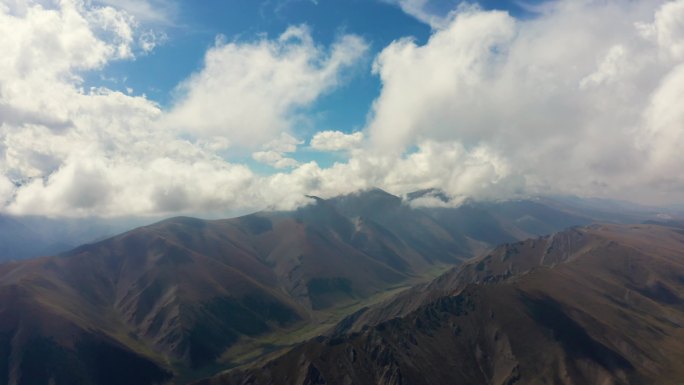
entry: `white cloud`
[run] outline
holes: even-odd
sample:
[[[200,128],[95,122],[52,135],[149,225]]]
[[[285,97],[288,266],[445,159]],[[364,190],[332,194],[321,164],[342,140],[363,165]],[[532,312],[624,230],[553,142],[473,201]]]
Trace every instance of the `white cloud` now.
[[[316,45],[307,28],[293,27],[277,38],[245,43],[219,43],[207,53],[205,66],[182,85],[176,106],[166,112],[151,100],[105,89],[84,89],[81,77],[87,71],[96,71],[114,60],[127,60],[146,48],[139,43],[143,32],[129,12],[71,0],[44,7],[35,2],[0,2],[0,148],[0,202],[8,202],[2,210],[18,214],[83,215],[150,215],[178,213],[220,213],[269,207],[287,210],[308,202],[305,194],[330,196],[376,186],[398,194],[426,188],[441,188],[457,201],[465,197],[494,198],[541,192],[579,193],[660,202],[681,200],[684,135],[684,59],[681,49],[684,0],[668,2],[596,1],[557,1],[540,8],[538,17],[521,21],[505,13],[461,8],[422,45],[404,38],[383,49],[373,68],[383,84],[364,131],[350,134],[334,131],[317,132],[309,141],[310,149],[345,152],[348,159],[324,168],[314,162],[298,163],[297,151],[304,142],[294,134],[305,109],[341,83],[341,76],[368,48],[360,38],[346,34],[330,47]],[[233,151],[282,170],[272,175],[257,175],[246,166],[225,161]]]
[[[683,124],[676,105],[681,105],[678,65],[683,61],[678,46],[684,43],[684,1],[661,2],[599,1],[578,1],[562,0],[545,4],[537,17],[527,20],[516,20],[506,13],[472,9],[458,13],[447,27],[436,30],[424,46],[409,40],[400,40],[387,47],[377,58],[374,69],[383,82],[383,89],[374,106],[367,132],[376,151],[397,155],[423,140],[459,142],[468,150],[482,146],[511,167],[509,173],[524,179],[524,190],[530,192],[555,192],[602,195],[649,201],[682,200],[675,192],[684,188],[679,172],[664,165],[684,162],[682,155],[670,149],[682,145]],[[487,192],[474,186],[464,189],[476,195]],[[450,187],[472,183],[464,178]],[[659,187],[646,181],[655,179],[662,180]],[[668,144],[658,142],[655,138],[667,138]],[[669,182],[669,194],[663,192]]]
[[[485,112],[486,104],[475,100],[468,106],[458,106],[475,99],[463,91],[485,89],[484,78],[493,72],[499,50],[515,36],[515,21],[503,12],[475,12],[459,15],[448,29],[436,32],[425,46],[418,46],[411,40],[406,39],[395,42],[381,52],[374,65],[374,72],[379,75],[383,83],[383,89],[374,106],[374,117],[369,126],[370,139],[379,147],[402,150],[406,146],[417,141],[420,131],[452,131],[455,123],[467,130],[471,123],[462,120],[470,115],[476,120],[487,119]],[[462,114],[466,108],[471,110],[470,114]],[[472,126],[472,131],[480,128]]]
[[[362,143],[364,136],[362,132],[357,132],[350,134],[346,134],[340,131],[322,131],[315,134],[311,140],[310,143],[311,148],[321,151],[337,151],[350,150],[356,148]]]
[[[676,60],[684,60],[684,2],[678,1],[673,1],[666,4],[656,13],[655,20],[653,24],[658,42],[661,48],[667,51]]]
[[[223,132],[197,132],[189,138],[169,129],[163,124],[166,112],[143,96],[133,96],[107,89],[83,89],[81,77],[84,71],[98,70],[114,60],[130,60],[135,53],[142,32],[128,12],[83,2],[65,0],[49,8],[32,1],[19,6],[3,4],[0,21],[0,61],[0,194],[4,211],[16,214],[83,216],[153,215],[179,213],[227,213],[266,207],[288,207],[306,198],[287,194],[299,190],[271,184],[271,177],[256,176],[247,166],[227,162],[219,155],[245,144]],[[270,122],[276,127],[288,128],[295,109],[304,107],[338,84],[340,71],[351,65],[366,48],[358,37],[344,36],[329,49],[316,46],[305,28],[292,28],[275,41],[264,40],[254,43],[219,45],[209,52],[208,56],[219,55],[222,49],[245,54],[255,60],[235,64],[258,67],[240,74],[261,78],[252,84],[266,87],[251,95],[240,95],[255,103],[254,121],[258,122],[263,108],[271,111]],[[284,129],[273,135],[257,135],[262,139],[255,141],[265,154],[255,158],[270,158],[275,167],[295,167],[297,162],[283,155],[295,151],[301,143]],[[234,75],[223,73],[232,69],[208,65],[220,79]],[[245,116],[249,125],[241,129],[261,128]],[[259,95],[266,95],[263,101],[258,100]]]
[[[275,151],[281,153],[291,153],[296,151],[299,145],[303,144],[303,141],[297,139],[291,135],[287,133],[281,133],[279,137],[268,142],[263,145],[263,149]]]
[[[225,211],[236,207],[236,202],[251,197],[242,191],[249,191],[255,177],[245,166],[233,166],[221,161],[199,158],[193,161],[160,156],[137,160],[115,159],[89,154],[78,154],[79,159],[69,160],[47,180],[39,179],[32,180],[20,189],[16,199],[9,207],[10,212],[25,214],[62,215],[74,216],[91,215],[141,215],[161,213]],[[249,207],[250,200],[244,206]]]
[[[95,4],[104,5],[102,9],[106,10],[110,13],[114,12],[121,18],[126,15],[126,23],[118,23],[119,28],[133,27],[140,30],[135,39],[135,44],[139,48],[141,53],[146,54],[151,52],[159,45],[167,41],[168,35],[162,30],[172,25],[176,22],[178,12],[178,4],[173,0],[94,0]],[[129,31],[130,39],[133,40],[133,30]],[[111,23],[99,23],[102,25],[113,24]]]
[[[35,2],[5,3],[0,14],[0,124],[0,195],[5,211],[17,214],[35,214],[77,216],[88,215],[141,215],[192,211],[231,210],[250,197],[239,192],[249,190],[255,176],[246,166],[228,164],[214,153],[226,144],[220,140],[191,143],[157,127],[155,123],[163,113],[158,106],[144,97],[136,97],[105,89],[83,90],[80,76],[84,71],[97,70],[113,60],[131,59],[139,32],[129,14],[110,7],[98,7],[85,2],[65,0],[48,7]]]
[[[419,144],[415,151],[403,156],[387,155],[367,150],[356,150],[348,162],[334,164],[328,168],[322,168],[314,162],[305,163],[288,173],[276,174],[261,181],[261,190],[266,201],[276,203],[280,207],[289,207],[293,205],[305,203],[304,195],[312,194],[326,197],[349,193],[363,189],[378,187],[400,194],[428,188],[438,188],[448,192],[456,200],[475,195],[482,198],[495,198],[519,194],[524,186],[524,180],[513,172],[512,166],[496,156],[487,147],[481,147],[468,151],[459,142],[444,142],[426,141]]]
[[[33,76],[51,79],[58,76],[73,75],[73,70],[85,70],[99,68],[109,60],[130,56],[132,39],[130,22],[126,15],[109,8],[87,8],[78,0],[66,0],[61,2],[58,9],[45,8],[38,4],[22,7],[23,16],[15,15],[19,8],[10,4],[5,11],[0,12],[0,43],[3,49],[3,54],[0,60],[4,80],[11,78],[24,78]],[[103,41],[97,37],[96,24],[98,30],[112,33],[110,41]]]
[[[137,42],[142,52],[146,54],[151,52],[159,45],[164,43],[168,40],[168,36],[164,32],[160,32],[153,30],[147,30],[139,35]]]
[[[262,151],[256,152],[252,154],[253,159],[261,163],[263,163],[279,169],[296,167],[299,163],[294,159],[286,157],[280,152],[270,150],[268,151]]]
[[[139,21],[146,24],[150,23],[155,24],[167,25],[171,23],[176,19],[178,11],[178,4],[173,0],[94,0],[98,3],[121,9],[132,15]]]
[[[307,26],[291,27],[275,40],[261,39],[252,43],[224,43],[220,41],[206,53],[204,68],[182,84],[178,91],[181,95],[176,105],[166,118],[166,125],[195,136],[224,136],[237,146],[254,148],[262,145],[281,133],[291,131],[293,125],[299,118],[298,111],[308,106],[324,93],[331,90],[339,84],[341,71],[355,64],[368,47],[361,38],[351,35],[344,35],[328,49],[315,45]]]
[[[607,83],[612,83],[620,80],[623,75],[632,68],[629,62],[624,58],[628,57],[628,53],[623,45],[616,45],[611,47],[606,56],[601,62],[597,70],[580,81],[580,88],[585,89],[594,86],[600,86]]]
[[[384,1],[398,5],[405,13],[430,26],[434,29],[440,29],[448,26],[450,20],[454,13],[458,12],[457,4],[462,10],[473,6],[470,4],[456,0],[447,0],[447,3],[451,4],[455,11],[444,13],[438,13],[431,9],[433,4],[438,1],[430,0],[384,0]],[[441,7],[445,7],[443,3]]]
[[[281,133],[280,137],[264,144],[263,147],[264,151],[260,151],[252,153],[252,158],[258,162],[269,165],[277,169],[292,168],[298,166],[299,162],[284,155],[287,153],[292,153],[297,150],[297,146],[303,143],[303,142],[286,133]]]
[[[684,182],[684,174],[681,169],[684,159],[682,148],[684,148],[684,99],[684,63],[679,65],[666,75],[650,98],[650,103],[644,114],[644,125],[639,137],[638,136],[640,147],[645,155],[643,180],[639,182],[654,186],[659,195],[666,199],[669,195],[680,196]]]

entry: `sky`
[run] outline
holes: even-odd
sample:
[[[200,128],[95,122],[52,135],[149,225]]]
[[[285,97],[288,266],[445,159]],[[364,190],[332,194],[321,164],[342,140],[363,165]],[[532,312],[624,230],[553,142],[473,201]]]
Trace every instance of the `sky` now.
[[[287,210],[309,203],[308,195],[327,197],[378,187],[399,195],[426,188],[442,189],[456,205],[464,199],[508,199],[553,194],[614,198],[655,205],[684,204],[684,0],[539,0],[462,2],[449,0],[0,0],[0,213],[57,217],[194,215],[219,216],[264,209]]]

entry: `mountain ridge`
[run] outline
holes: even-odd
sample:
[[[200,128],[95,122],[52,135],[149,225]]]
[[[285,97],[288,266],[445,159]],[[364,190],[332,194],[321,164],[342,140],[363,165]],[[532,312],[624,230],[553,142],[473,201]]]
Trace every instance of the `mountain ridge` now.
[[[149,369],[150,377],[194,379],[198,373],[240,365],[274,351],[279,351],[323,332],[347,316],[427,278],[435,272],[460,263],[501,241],[522,239],[537,231],[557,231],[567,224],[589,224],[593,219],[538,204],[469,202],[464,208],[413,208],[391,194],[376,190],[365,193],[320,200],[291,212],[262,212],[226,220],[205,220],[179,216],[136,229],[102,241],[84,245],[60,255],[0,265],[0,296],[19,297],[22,302],[0,309],[0,316],[9,320],[0,329],[13,342],[0,352],[12,368],[12,385],[20,383],[22,362],[32,362],[21,353],[34,344],[17,336],[28,331],[38,339],[51,341],[47,356],[35,355],[37,360],[56,361],[54,351],[74,352],[71,373],[61,371],[60,378],[95,378],[83,366],[91,353],[80,352],[63,334],[66,329],[84,346],[95,346],[104,354],[112,349]],[[65,328],[38,325],[8,314],[30,314]],[[43,375],[45,381],[56,378],[55,368]],[[522,212],[536,225],[529,227],[530,220],[518,221]]]
[[[454,383],[509,385],[558,383],[567,384],[650,384],[671,383],[684,375],[684,346],[681,342],[684,335],[684,234],[671,228],[651,225],[620,226],[616,225],[599,225],[593,227],[568,230],[557,235],[503,246],[463,268],[460,279],[441,280],[436,286],[446,285],[448,294],[440,295],[407,313],[358,330],[318,338],[302,344],[279,358],[246,369],[230,371],[196,383],[200,385],[267,384],[323,384],[376,383],[384,385]],[[516,260],[520,260],[520,270],[509,275],[505,270]],[[486,271],[478,281],[468,275]]]

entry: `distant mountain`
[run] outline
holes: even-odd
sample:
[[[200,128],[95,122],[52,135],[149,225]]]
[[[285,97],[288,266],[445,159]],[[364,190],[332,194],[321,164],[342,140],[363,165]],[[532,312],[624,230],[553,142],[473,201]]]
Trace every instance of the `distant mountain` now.
[[[0,262],[59,254],[85,243],[90,243],[104,239],[139,226],[150,224],[157,220],[149,218],[50,218],[38,216],[12,216],[0,214]],[[505,206],[536,203],[545,208],[552,208],[553,217],[559,212],[564,214],[560,217],[575,216],[568,223],[579,224],[577,218],[621,223],[639,223],[645,220],[664,219],[658,217],[661,209],[624,202],[601,199],[587,199],[569,196],[559,197],[532,198],[526,200],[493,202],[478,202],[468,199],[463,205],[462,211],[469,207],[487,211],[487,215],[493,215],[503,222],[516,221],[509,229],[520,227],[530,236],[544,234],[558,229],[557,223],[549,227],[547,223],[536,223],[537,218],[524,210],[519,213],[508,213],[498,212]],[[445,207],[427,210],[438,216],[453,211],[459,211],[459,207],[451,210],[447,206],[452,204],[447,194],[437,189],[428,189],[414,192],[406,195],[403,200],[378,189],[373,189],[330,201],[340,203],[335,207],[346,214],[358,217],[367,216],[365,208],[372,208],[376,214],[382,215],[383,206],[374,207],[377,199],[394,197],[385,202],[390,210],[394,207],[411,205],[427,198],[443,203]],[[676,213],[676,217],[681,217],[684,212],[673,208],[667,211]],[[515,234],[508,240],[516,239],[521,234]],[[456,214],[461,220],[468,215]],[[451,228],[449,223],[439,223]],[[492,240],[501,241],[495,235]],[[432,218],[439,221],[437,217]]]
[[[104,239],[143,224],[150,224],[152,220],[142,218],[124,219],[78,218],[48,218],[36,216],[9,216],[0,214],[0,262],[53,255],[68,251],[78,245]]]
[[[684,378],[684,234],[679,228],[653,225],[596,225],[592,227],[572,229],[551,236],[505,245],[478,259],[448,273],[410,295],[400,295],[411,309],[398,317],[392,313],[396,300],[377,306],[390,311],[383,322],[368,324],[351,332],[344,332],[342,326],[334,336],[316,338],[267,363],[224,373],[195,385],[360,384],[411,385],[432,384],[508,385],[515,384],[676,384]],[[412,301],[415,295],[421,296],[416,307]]]
[[[0,261],[5,261],[43,255],[49,255],[67,250],[75,245],[67,244],[33,229],[21,221],[12,217],[0,215]]]
[[[0,384],[153,384],[173,378],[176,383],[208,375],[283,349],[320,334],[351,313],[366,317],[361,310],[499,244],[593,222],[591,217],[535,201],[467,202],[455,208],[413,208],[400,198],[376,189],[330,199],[312,198],[313,203],[291,212],[263,212],[232,219],[210,221],[184,217],[170,219],[75,249],[57,256],[0,265],[0,364]],[[415,307],[398,306],[415,311],[429,297],[411,297]],[[368,317],[367,322],[380,322],[389,311],[381,311],[379,317]]]

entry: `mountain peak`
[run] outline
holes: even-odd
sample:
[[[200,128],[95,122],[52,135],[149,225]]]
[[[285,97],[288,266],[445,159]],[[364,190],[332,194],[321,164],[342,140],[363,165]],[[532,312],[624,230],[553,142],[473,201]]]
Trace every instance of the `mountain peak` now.
[[[305,195],[306,198],[312,199],[318,203],[324,201],[324,199],[314,195]]]
[[[451,199],[446,192],[440,189],[436,188],[429,188],[427,189],[423,189],[408,193],[406,196],[409,201],[415,200],[420,198],[429,197],[435,198],[447,204]]]
[[[372,188],[345,195],[336,197],[329,200],[340,212],[349,217],[373,216],[380,213],[393,210],[402,205],[402,199],[383,190],[378,188]]]

